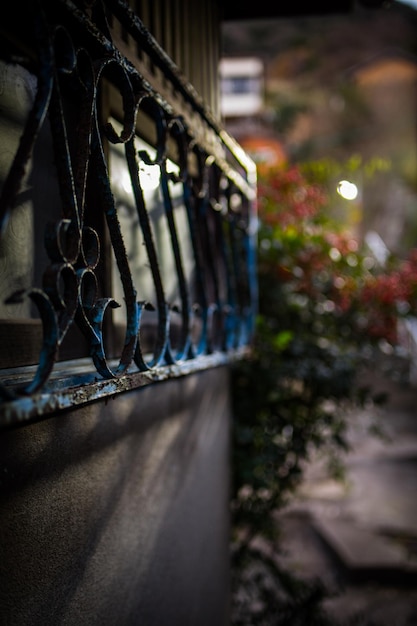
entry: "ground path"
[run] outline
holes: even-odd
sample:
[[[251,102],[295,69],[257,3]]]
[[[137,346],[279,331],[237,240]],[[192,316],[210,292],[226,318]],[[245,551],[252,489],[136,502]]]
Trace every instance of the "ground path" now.
[[[346,476],[343,482],[330,479],[322,461],[318,459],[307,466],[305,478],[292,503],[278,515],[283,534],[280,545],[285,550],[279,560],[296,574],[305,578],[317,578],[325,583],[331,594],[324,604],[337,624],[357,617],[357,624],[373,626],[417,626],[417,387],[395,379],[388,370],[377,369],[368,375],[374,391],[387,391],[388,401],[382,406],[370,405],[349,413],[349,437],[351,449],[344,457]],[[375,436],[371,431],[376,424],[384,436]]]

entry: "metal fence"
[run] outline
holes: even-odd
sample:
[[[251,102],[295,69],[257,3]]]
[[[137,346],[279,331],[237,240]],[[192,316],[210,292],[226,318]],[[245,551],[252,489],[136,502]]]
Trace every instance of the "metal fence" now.
[[[120,0],[89,2],[53,1],[17,3],[3,24],[0,63],[0,185],[0,277],[2,354],[0,424],[6,427],[51,415],[56,412],[174,376],[181,376],[240,357],[251,343],[256,307],[256,250],[255,169],[252,162],[218,123],[192,87],[129,6]],[[19,341],[35,346],[35,328],[40,336],[35,355],[13,358],[13,353],[26,354]],[[159,73],[152,84],[140,71],[145,58]],[[10,347],[10,332],[19,316],[19,330]],[[122,54],[119,38],[130,44]]]

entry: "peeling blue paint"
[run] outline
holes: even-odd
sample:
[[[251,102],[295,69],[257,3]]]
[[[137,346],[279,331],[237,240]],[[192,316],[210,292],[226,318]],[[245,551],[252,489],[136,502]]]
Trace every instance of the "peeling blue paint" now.
[[[5,224],[21,187],[25,168],[33,153],[40,128],[48,119],[51,129],[55,162],[62,203],[60,218],[47,225],[44,242],[50,265],[44,268],[43,285],[10,295],[9,303],[28,296],[36,306],[42,319],[43,339],[38,365],[31,379],[29,367],[18,384],[9,371],[0,377],[0,425],[5,427],[23,423],[148,384],[223,364],[243,354],[252,340],[257,303],[256,267],[255,188],[254,165],[248,160],[242,164],[242,156],[223,129],[218,126],[136,15],[121,0],[103,0],[108,14],[114,14],[126,30],[192,108],[200,123],[215,133],[218,141],[215,154],[209,154],[185,123],[115,47],[103,20],[95,24],[89,12],[75,6],[68,0],[38,0],[37,9],[25,17],[33,19],[33,41],[29,42],[38,63],[38,92],[0,198],[0,225]],[[119,221],[118,210],[107,167],[105,142],[122,144],[153,283],[155,302],[144,302],[138,297]],[[139,162],[158,166],[174,265],[172,269],[179,288],[179,339],[175,348],[171,343],[173,307],[166,299],[158,255],[139,176]],[[109,362],[104,346],[106,311],[119,306],[111,294],[99,295],[98,269],[101,251],[99,235],[85,220],[86,203],[94,198],[94,209],[104,220],[120,277],[126,309],[125,335],[119,360]],[[77,325],[87,339],[94,374],[88,366],[80,377],[76,361],[73,374],[60,375],[56,365],[59,348],[73,325]],[[102,127],[99,92],[104,81],[110,82],[124,103],[120,134],[109,122]],[[142,107],[155,125],[156,140],[154,161],[144,150],[136,154],[134,140],[138,112]],[[150,356],[142,346],[140,333],[144,310],[151,308],[157,313],[155,348]],[[189,231],[180,232],[176,223],[170,187],[173,178],[181,185]],[[183,239],[188,237],[194,258],[195,284],[192,294],[186,279],[182,256]],[[178,175],[167,172],[168,144],[176,143],[178,154]],[[198,338],[192,337],[192,325],[197,318],[200,330]],[[189,172],[189,156],[194,156],[197,171]]]

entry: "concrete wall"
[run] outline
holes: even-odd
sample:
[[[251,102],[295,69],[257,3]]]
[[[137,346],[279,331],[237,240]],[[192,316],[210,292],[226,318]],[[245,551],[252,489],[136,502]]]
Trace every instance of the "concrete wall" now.
[[[140,626],[221,626],[229,623],[229,515],[228,511],[229,479],[230,413],[227,368],[220,368],[154,385],[28,426],[0,434],[0,623],[9,626]]]

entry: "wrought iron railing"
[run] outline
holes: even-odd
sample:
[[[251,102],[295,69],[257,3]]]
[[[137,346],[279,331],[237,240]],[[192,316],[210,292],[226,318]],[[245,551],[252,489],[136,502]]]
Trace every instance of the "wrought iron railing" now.
[[[30,270],[42,264],[38,285],[13,281],[13,260],[9,264],[9,293],[3,293],[2,316],[23,306],[41,320],[42,329],[39,353],[32,364],[7,367],[7,349],[2,348],[0,424],[7,427],[159,380],[223,363],[243,353],[251,342],[256,304],[255,243],[255,172],[253,164],[214,119],[188,83],[129,7],[120,0],[96,1],[44,0],[25,4],[25,14],[19,16],[19,3],[2,27],[2,87],[12,75],[14,86],[24,83],[26,96],[0,106],[3,118],[0,141],[9,158],[2,170],[2,190],[0,200],[1,244],[3,254],[17,207],[30,195],[31,232],[14,222],[14,237],[35,241],[34,259],[27,264]],[[122,27],[141,55],[147,55],[171,89],[172,103],[144,78],[133,54],[129,59],[116,45],[116,29]],[[75,326],[80,330],[88,352],[73,360],[66,359],[63,347]],[[52,154],[36,188],[30,173],[40,158],[44,158],[50,142]],[[49,183],[58,186],[60,213],[48,206]],[[40,254],[34,231],[38,222],[44,224],[44,253]],[[16,110],[25,109],[16,140],[7,135],[8,128],[16,128]],[[114,345],[121,332],[123,337],[119,355]],[[49,140],[39,140],[47,127]]]

